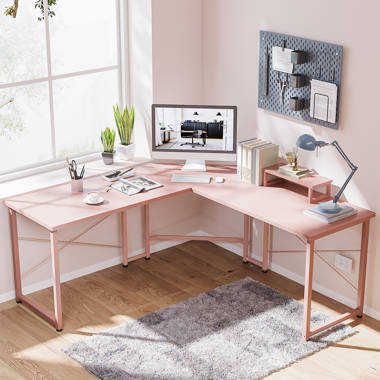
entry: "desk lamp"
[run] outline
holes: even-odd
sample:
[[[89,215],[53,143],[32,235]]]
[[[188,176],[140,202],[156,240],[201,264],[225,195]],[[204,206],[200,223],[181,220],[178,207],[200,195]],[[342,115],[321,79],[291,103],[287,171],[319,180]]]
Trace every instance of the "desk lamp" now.
[[[312,136],[308,134],[305,134],[300,136],[297,140],[296,145],[300,148],[309,151],[313,151],[317,148],[319,148],[330,145],[334,146],[347,163],[351,170],[351,172],[339,191],[335,196],[333,200],[328,202],[323,202],[318,205],[317,208],[320,211],[327,214],[334,214],[339,213],[342,209],[337,203],[344,190],[354,174],[358,168],[357,166],[352,163],[339,145],[337,141],[333,141],[332,143],[328,143],[323,141],[318,141]]]

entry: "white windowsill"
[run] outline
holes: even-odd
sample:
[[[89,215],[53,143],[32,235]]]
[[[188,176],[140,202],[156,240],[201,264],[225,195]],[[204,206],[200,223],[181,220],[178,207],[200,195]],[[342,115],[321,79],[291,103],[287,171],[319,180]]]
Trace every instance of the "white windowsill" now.
[[[28,192],[34,191],[39,189],[46,188],[69,182],[69,177],[67,169],[61,168],[45,172],[36,174],[13,180],[8,181],[0,184],[0,199],[2,199]],[[133,161],[121,161],[116,158],[113,165],[104,165],[103,160],[97,160],[86,163],[86,168],[85,179],[110,172],[117,169],[141,165],[152,160],[145,158],[140,158],[136,157]]]

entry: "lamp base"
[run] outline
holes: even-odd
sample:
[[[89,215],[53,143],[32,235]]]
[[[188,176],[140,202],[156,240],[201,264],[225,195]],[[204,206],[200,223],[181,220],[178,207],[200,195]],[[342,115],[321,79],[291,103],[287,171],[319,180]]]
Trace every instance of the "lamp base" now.
[[[357,210],[350,206],[345,204],[340,204],[336,205],[332,202],[325,202],[318,205],[314,205],[305,210],[304,209],[304,214],[312,217],[321,221],[325,223],[332,223],[337,221],[351,216],[356,214]]]
[[[334,201],[330,201],[326,202],[322,202],[317,205],[316,209],[322,213],[329,214],[334,214],[338,213],[343,210],[342,209],[338,204],[333,202]]]

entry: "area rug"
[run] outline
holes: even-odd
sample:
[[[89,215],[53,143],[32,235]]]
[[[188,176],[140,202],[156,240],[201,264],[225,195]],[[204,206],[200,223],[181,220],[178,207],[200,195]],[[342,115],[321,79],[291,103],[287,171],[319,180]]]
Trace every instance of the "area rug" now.
[[[150,379],[171,380],[194,379],[258,379],[293,363],[329,345],[353,334],[356,331],[349,326],[341,324],[317,335],[306,343],[302,336],[302,321],[303,305],[279,292],[247,277],[243,279],[217,288],[120,326],[84,339],[80,342],[63,349],[66,354],[78,362],[90,372],[101,379]],[[317,325],[326,321],[329,317],[319,311],[312,311],[312,325]]]

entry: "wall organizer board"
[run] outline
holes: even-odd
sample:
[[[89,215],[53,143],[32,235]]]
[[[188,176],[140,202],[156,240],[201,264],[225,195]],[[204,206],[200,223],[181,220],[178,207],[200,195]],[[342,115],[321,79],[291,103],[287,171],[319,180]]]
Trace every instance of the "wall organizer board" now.
[[[259,80],[259,87],[258,106],[263,109],[333,129],[338,129],[339,104],[342,67],[343,47],[339,45],[311,40],[267,31],[260,31]]]

